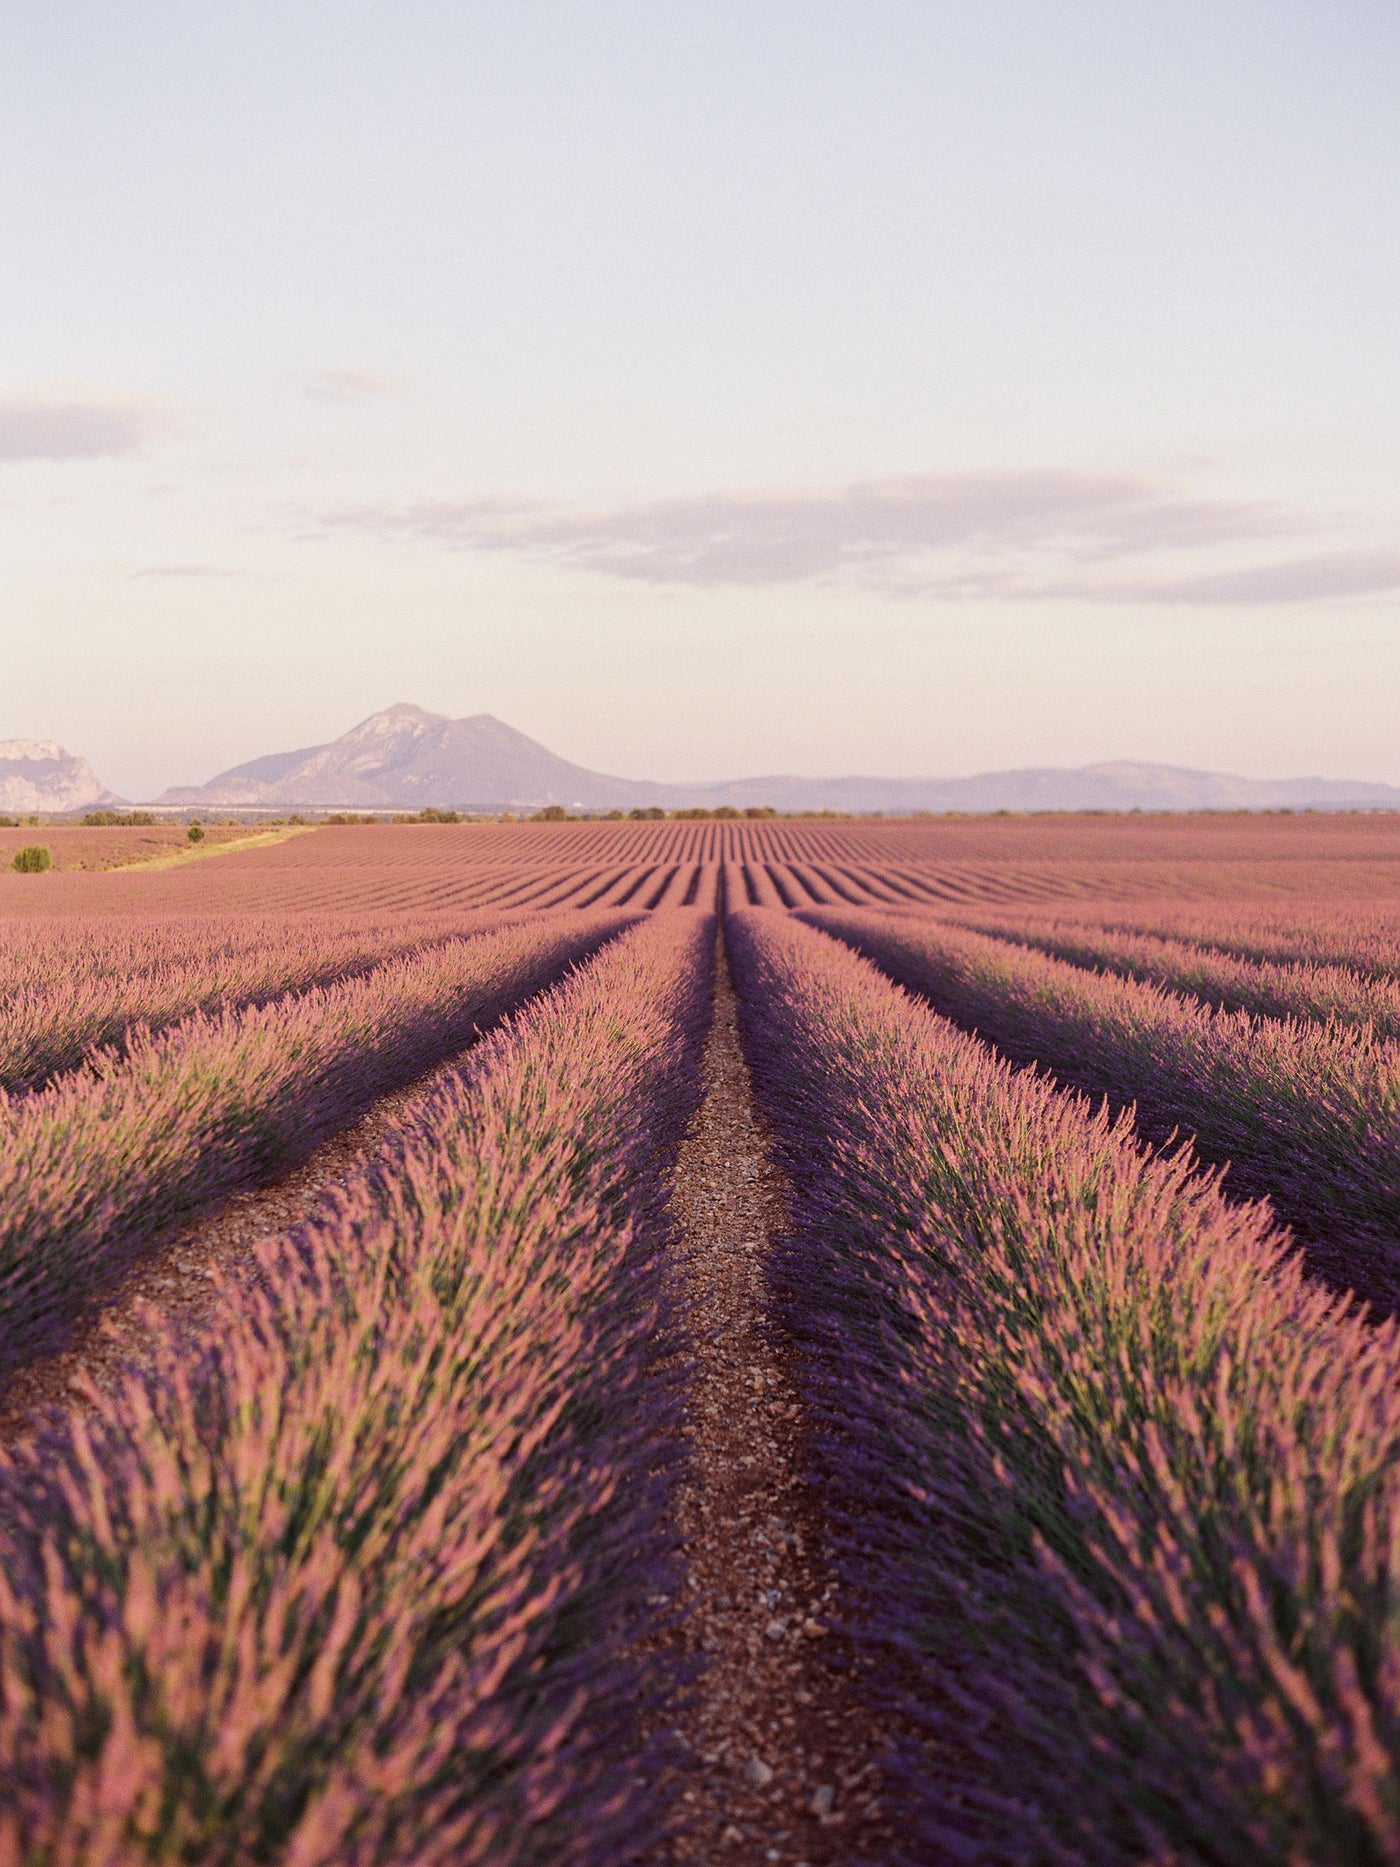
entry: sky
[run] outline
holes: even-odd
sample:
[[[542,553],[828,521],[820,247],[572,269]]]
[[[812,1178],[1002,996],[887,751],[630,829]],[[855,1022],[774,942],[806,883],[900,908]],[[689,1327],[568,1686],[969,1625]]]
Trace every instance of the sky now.
[[[397,700],[456,716],[489,711],[588,767],[673,781],[777,772],[931,774],[1133,758],[1259,775],[1400,780],[1400,13],[1391,0],[1180,0],[1155,8],[1108,0],[530,0],[220,0],[6,0],[0,28],[0,738],[56,738],[133,800],[267,752],[322,742]]]

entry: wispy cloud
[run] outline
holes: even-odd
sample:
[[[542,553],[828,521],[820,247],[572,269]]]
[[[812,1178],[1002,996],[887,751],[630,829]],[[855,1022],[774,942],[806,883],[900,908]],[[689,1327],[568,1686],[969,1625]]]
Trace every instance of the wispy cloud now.
[[[367,369],[327,369],[311,375],[303,385],[305,395],[315,401],[342,404],[358,403],[394,394],[395,384],[388,378]]]
[[[0,391],[0,461],[63,460],[123,455],[136,452],[146,437],[150,411],[143,405],[130,401],[46,396],[30,392]]]
[[[236,577],[241,573],[231,568],[204,562],[177,562],[144,565],[133,568],[128,574],[131,580],[157,579],[227,579]]]
[[[1375,592],[1400,587],[1400,552],[1343,549],[1298,559],[1297,546],[1326,528],[1319,520],[1277,502],[1206,496],[1184,485],[1140,475],[1045,471],[912,476],[827,489],[722,493],[585,511],[499,500],[424,500],[403,505],[343,508],[321,515],[324,526],[463,549],[506,552],[645,583],[703,588],[799,582],[855,583],[891,594],[957,600],[985,599],[1264,604]],[[1239,563],[1241,551],[1255,559],[1267,545],[1276,548],[1263,562]],[[1280,560],[1276,549],[1287,543],[1295,554]]]
[[[1292,559],[1217,573],[1122,587],[1123,597],[1167,603],[1263,605],[1284,604],[1400,591],[1400,550],[1355,549]]]

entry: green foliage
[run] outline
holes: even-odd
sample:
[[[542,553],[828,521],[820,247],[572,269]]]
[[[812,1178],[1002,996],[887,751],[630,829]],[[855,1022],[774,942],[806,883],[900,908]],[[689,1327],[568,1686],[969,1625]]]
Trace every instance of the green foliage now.
[[[14,856],[11,867],[18,873],[36,873],[49,870],[52,866],[50,852],[46,847],[31,845],[20,849]]]
[[[87,813],[80,819],[84,827],[134,827],[152,825],[156,820],[154,814],[148,811],[121,812],[106,809]]]
[[[643,808],[634,808],[627,813],[630,820],[641,821],[659,821],[664,819],[666,815],[665,811],[659,807],[647,807]]]
[[[187,828],[187,839],[192,844],[197,844],[204,840],[205,832],[202,826],[197,822],[192,822]]]
[[[537,822],[549,822],[568,821],[569,813],[565,808],[556,804],[551,804],[534,813],[530,820]]]
[[[674,819],[683,821],[696,820],[711,820],[714,814],[710,809],[702,807],[689,807],[672,812]]]

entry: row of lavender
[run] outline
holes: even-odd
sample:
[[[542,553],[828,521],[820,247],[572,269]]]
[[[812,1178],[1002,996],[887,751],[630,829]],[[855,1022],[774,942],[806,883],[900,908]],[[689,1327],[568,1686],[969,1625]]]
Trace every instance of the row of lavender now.
[[[76,1066],[99,1048],[123,1049],[133,1032],[162,1030],[195,1012],[217,1015],[366,972],[383,961],[502,921],[500,916],[420,913],[412,916],[361,915],[279,916],[244,914],[142,917],[132,922],[53,916],[0,928],[0,1091],[27,1091]]]
[[[1065,928],[1086,927],[1180,942],[1247,962],[1281,966],[1336,967],[1386,980],[1400,980],[1400,942],[1394,912],[1374,903],[1335,900],[1330,892],[1312,902],[1300,897],[1276,899],[1267,907],[1229,899],[1196,898],[1188,903],[1157,901],[1135,907],[1102,905],[1096,912],[1088,903],[1064,904],[1055,916]]]
[[[1042,951],[926,919],[821,911],[809,917],[857,948],[955,1022],[979,1032],[1014,1062],[1043,1064],[1061,1083],[1134,1112],[1139,1133],[1158,1146],[1188,1136],[1204,1159],[1228,1168],[1229,1189],[1238,1197],[1267,1197],[1304,1243],[1311,1267],[1336,1287],[1355,1290],[1386,1314],[1400,1308],[1400,1048],[1368,1024],[1257,1016],[1250,1011],[1221,1009],[1149,981],[1089,971]]]
[[[467,1044],[510,1006],[548,985],[627,923],[615,915],[534,921],[474,937],[445,940],[270,1004],[187,1016],[163,1033],[129,1030],[124,1051],[100,1053],[83,1067],[18,1100],[0,1099],[0,1373],[59,1342],[89,1301],[155,1236],[222,1196],[291,1164],[382,1096]]]
[[[783,916],[747,911],[729,920],[747,1046],[794,1185],[793,1228],[775,1269],[783,1317],[799,1345],[804,1388],[815,1411],[817,1475],[872,1665],[906,1738],[911,1857],[1078,1862],[1346,1863],[1400,1860],[1400,1616],[1393,1552],[1400,1534],[1400,1340],[1306,1278],[1265,1209],[1227,1202],[1216,1183],[1145,1147],[1130,1127],[1006,1061],[908,996],[843,944]],[[906,952],[881,934],[881,959]]]
[[[285,1863],[613,1862],[650,1848],[666,1818],[648,1747],[675,1680],[643,1651],[669,1587],[663,1534],[673,1396],[660,1344],[660,1173],[696,1093],[696,1047],[708,1007],[713,921],[680,914],[635,927],[473,1052],[468,1065],[409,1112],[375,1169],[347,1188],[321,1220],[262,1248],[260,1291],[226,1288],[219,1322],[196,1342],[168,1339],[152,1370],[9,1456],[0,1475],[0,1859],[65,1862],[278,1860]],[[527,989],[517,954],[497,946],[495,995]]]
[[[1224,1010],[1243,1011],[1259,1017],[1321,1022],[1346,1027],[1368,1027],[1374,1035],[1391,1042],[1400,1037],[1400,980],[1341,964],[1240,957],[1185,938],[1173,938],[1090,923],[1047,921],[1037,917],[995,918],[959,918],[976,931],[1051,955],[1075,966],[1154,984]]]

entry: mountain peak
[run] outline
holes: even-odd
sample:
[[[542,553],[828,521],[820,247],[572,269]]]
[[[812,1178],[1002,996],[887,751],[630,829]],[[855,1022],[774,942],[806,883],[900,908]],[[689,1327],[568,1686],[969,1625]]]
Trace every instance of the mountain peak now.
[[[55,741],[49,739],[0,741],[0,810],[18,813],[61,812],[121,801],[104,786],[87,760],[70,754]]]
[[[18,739],[0,742],[0,760],[16,762],[50,762],[60,760],[68,756],[55,740]]]
[[[331,743],[290,754],[273,754],[226,771],[202,786],[172,788],[157,801],[172,804],[389,808],[453,807],[496,810],[560,803],[577,809],[653,803],[666,788],[606,777],[565,761],[493,715],[483,713],[456,720],[401,701],[372,714]]]
[[[407,731],[422,732],[447,723],[447,716],[433,713],[409,703],[396,703],[367,717],[342,737],[370,736]]]

